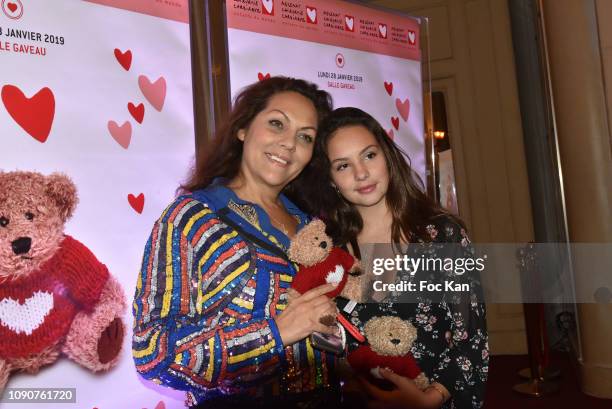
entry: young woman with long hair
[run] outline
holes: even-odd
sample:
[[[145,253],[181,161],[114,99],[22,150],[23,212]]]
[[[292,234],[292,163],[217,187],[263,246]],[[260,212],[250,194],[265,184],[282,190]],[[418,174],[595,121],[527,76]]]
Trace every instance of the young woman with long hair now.
[[[411,168],[404,155],[372,116],[356,108],[339,108],[332,112],[319,127],[313,159],[300,181],[299,199],[304,207],[323,218],[337,245],[347,245],[358,257],[368,244],[387,244],[386,254],[404,253],[413,257],[443,258],[462,258],[474,256],[462,222],[444,210],[424,194],[418,176]],[[357,305],[349,317],[361,330],[368,319],[375,316],[393,315],[409,321],[417,329],[417,337],[410,349],[431,384],[426,390],[419,390],[413,381],[382,369],[381,374],[396,386],[392,391],[385,391],[363,380],[363,387],[370,395],[369,407],[425,409],[438,408],[479,408],[482,404],[488,368],[488,349],[484,307],[477,275],[465,273],[460,280],[470,285],[472,293],[458,297],[447,294],[425,293],[407,301],[401,294],[372,294],[375,302]],[[393,280],[408,281],[422,278],[439,282],[449,277],[449,271],[413,272],[401,270],[393,271]]]

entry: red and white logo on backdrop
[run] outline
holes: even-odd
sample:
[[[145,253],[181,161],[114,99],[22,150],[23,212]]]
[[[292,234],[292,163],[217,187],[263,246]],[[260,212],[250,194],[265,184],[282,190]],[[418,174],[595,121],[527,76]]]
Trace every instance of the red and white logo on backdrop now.
[[[339,53],[337,53],[335,59],[336,64],[339,68],[343,68],[345,64],[345,58],[343,54]]]
[[[317,24],[317,9],[314,7],[306,6],[307,22],[311,24]]]
[[[274,16],[274,0],[261,0],[262,6],[262,12],[265,16],[266,15]]]
[[[381,38],[386,39],[387,37],[387,25],[383,23],[379,23],[378,26],[379,34]]]
[[[2,0],[2,9],[4,13],[8,18],[13,19],[18,19],[22,17],[23,13],[23,6],[20,0]]]
[[[354,32],[354,16],[346,15],[344,17],[344,22],[345,30],[347,31]]]
[[[412,46],[416,45],[416,32],[413,30],[408,30],[408,39],[409,45],[413,45]]]

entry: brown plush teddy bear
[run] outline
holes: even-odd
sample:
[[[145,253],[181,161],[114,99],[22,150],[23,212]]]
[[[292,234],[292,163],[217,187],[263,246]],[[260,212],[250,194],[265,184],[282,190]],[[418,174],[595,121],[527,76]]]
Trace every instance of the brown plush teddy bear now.
[[[325,232],[326,227],[323,221],[315,219],[299,231],[292,240],[288,252],[289,258],[300,265],[299,270],[292,282],[292,288],[301,294],[312,288],[328,283],[337,283],[336,289],[327,293],[330,299],[339,295],[350,300],[361,302],[363,298],[363,275],[358,275],[360,268],[358,260],[347,252],[333,245],[332,239]]]
[[[348,354],[347,359],[350,365],[355,372],[368,378],[378,385],[386,389],[392,386],[377,372],[382,368],[387,368],[399,375],[413,379],[418,388],[424,389],[429,385],[429,381],[418,365],[410,350],[417,335],[417,329],[409,322],[393,316],[381,316],[371,318],[364,326],[364,333],[369,345],[362,345]]]
[[[109,273],[105,265],[99,262],[88,248],[73,238],[63,233],[65,223],[71,217],[77,202],[76,187],[68,177],[57,173],[47,176],[32,172],[0,172],[0,392],[4,389],[11,371],[37,372],[40,367],[53,363],[62,354],[92,371],[110,370],[118,361],[125,329],[122,317],[126,308],[125,297],[119,283]]]

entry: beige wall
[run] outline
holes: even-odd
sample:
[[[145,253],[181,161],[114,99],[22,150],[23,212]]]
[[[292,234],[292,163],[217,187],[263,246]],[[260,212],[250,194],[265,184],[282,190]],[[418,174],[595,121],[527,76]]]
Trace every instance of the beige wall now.
[[[605,88],[605,96],[607,107],[608,129],[608,148],[612,153],[612,134],[609,129],[612,122],[612,23],[612,2],[608,0],[596,0],[596,8],[599,37],[603,76]],[[612,188],[612,183],[609,183],[608,189]],[[607,173],[610,178],[612,174]]]
[[[610,1],[592,0],[543,0],[542,4],[550,62],[550,70],[565,194],[569,235],[571,242],[612,243],[612,150],[610,136],[610,103],[612,99],[612,32],[608,26],[612,18],[612,5]],[[612,349],[609,342],[612,337],[612,305],[590,303],[577,305],[580,341],[579,350],[579,364],[582,390],[591,395],[612,399]],[[593,293],[597,286],[592,283],[594,263],[592,259],[574,254],[573,261],[576,286],[579,292]]]
[[[527,242],[533,239],[532,217],[514,64],[509,15],[506,0],[377,0],[370,3],[429,18],[432,90],[445,92],[450,138],[453,152],[460,213],[468,224],[473,241],[483,243],[502,243]],[[512,354],[527,353],[521,304],[491,304],[487,306],[491,349],[494,354]]]

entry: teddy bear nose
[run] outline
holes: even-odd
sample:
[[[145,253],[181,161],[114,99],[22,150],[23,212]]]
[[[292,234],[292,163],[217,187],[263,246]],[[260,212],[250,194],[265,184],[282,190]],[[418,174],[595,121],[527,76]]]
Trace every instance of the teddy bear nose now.
[[[328,248],[327,247],[327,242],[325,241],[321,241],[323,242],[320,242],[319,246],[324,249]]]
[[[392,338],[390,342],[395,345],[397,345],[401,343],[401,340],[396,338],[393,339]]]
[[[31,238],[27,237],[22,237],[13,241],[11,244],[13,252],[17,255],[26,253],[30,250],[31,246]]]

